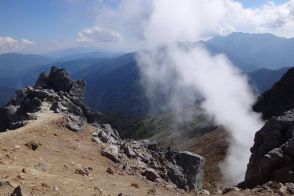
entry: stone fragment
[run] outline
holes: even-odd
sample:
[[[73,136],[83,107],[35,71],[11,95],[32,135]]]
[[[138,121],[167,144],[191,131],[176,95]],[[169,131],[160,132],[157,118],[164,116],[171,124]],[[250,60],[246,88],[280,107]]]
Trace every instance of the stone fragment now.
[[[101,154],[106,157],[113,161],[114,162],[118,163],[119,162],[120,162],[118,158],[118,152],[119,154],[118,147],[115,145],[109,145],[104,149],[103,149]]]
[[[146,169],[143,173],[142,171],[141,175],[144,176],[149,180],[154,182],[158,178],[158,174],[157,173],[154,169],[148,169],[150,168]]]

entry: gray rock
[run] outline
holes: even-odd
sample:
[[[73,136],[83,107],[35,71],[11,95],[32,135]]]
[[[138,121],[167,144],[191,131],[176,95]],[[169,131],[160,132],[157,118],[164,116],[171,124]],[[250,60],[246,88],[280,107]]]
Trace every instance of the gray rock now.
[[[157,147],[156,143],[145,140],[139,141],[129,140],[125,141],[123,139],[120,146],[121,150],[119,156],[119,160],[125,172],[131,175],[136,174],[140,174],[146,178],[151,181],[157,181],[158,183],[169,182],[173,182],[172,186],[176,185],[178,187],[187,191],[198,190],[202,190],[202,182],[203,172],[204,158],[194,154],[187,152],[181,152],[175,149],[170,148],[166,151],[162,151]],[[117,160],[112,155],[111,159]]]
[[[101,140],[97,137],[92,137],[92,141],[97,143],[98,144],[102,143],[101,142]]]
[[[187,185],[187,180],[185,176],[182,168],[176,165],[174,165],[170,164],[168,169],[168,173],[167,174],[171,181],[180,188],[187,190],[189,190],[188,186]]]
[[[239,192],[241,189],[237,187],[228,187],[230,188],[225,188],[222,192],[222,194],[225,194],[231,192]]]
[[[106,124],[105,126],[104,124],[102,130],[100,130],[97,136],[99,137],[102,142],[111,144],[115,144],[120,143],[117,141],[121,139],[120,138],[118,135],[117,137],[118,133],[113,129],[112,129],[110,125]]]
[[[66,119],[67,119],[67,128],[68,128],[73,131],[76,132],[82,131],[81,130],[84,123],[82,118],[78,116],[73,115],[69,114],[71,115],[68,115]]]
[[[99,132],[98,135],[98,136],[102,142],[107,143],[111,140],[111,136],[107,134],[104,130],[103,130]]]
[[[59,113],[63,111],[63,112],[68,110],[67,109],[67,108],[62,105],[61,102],[56,101],[56,102],[53,103],[50,109],[56,113]]]
[[[26,99],[23,104],[22,106],[22,110],[26,111],[28,114],[28,112],[31,113],[36,112],[40,110],[40,106],[42,105],[42,101],[37,97],[32,98],[34,99]]]
[[[98,133],[99,134],[101,130],[98,129],[98,130],[92,133],[93,138],[94,137],[98,137]]]
[[[290,194],[294,194],[294,184],[292,183],[286,183],[285,186],[286,186],[288,191]]]
[[[11,117],[15,115],[17,111],[17,107],[13,105],[9,105],[5,107],[5,111],[7,116],[11,116]]]
[[[108,135],[116,139],[116,140],[120,140],[120,136],[118,132],[112,128],[109,124],[103,124],[103,128]]]
[[[153,141],[149,143],[147,147],[149,150],[153,151],[158,152],[159,150],[157,143],[154,141]]]
[[[237,186],[244,188],[252,188],[266,183],[270,181],[275,181],[285,183],[290,182],[294,182],[294,155],[293,151],[294,147],[294,121],[291,120],[294,116],[293,112],[286,112],[278,117],[269,119],[263,128],[256,133],[254,146],[251,149],[252,154],[249,161],[244,182],[241,183]]]
[[[119,151],[117,146],[115,145],[109,145],[104,149],[102,151],[102,155],[108,158],[114,162],[118,163],[119,162],[120,162],[118,158]]]
[[[77,168],[75,171],[75,173],[83,176],[89,176],[90,173],[88,168]]]
[[[155,180],[156,182],[156,178],[157,180],[159,176],[158,174],[154,169],[148,168],[143,172],[142,171],[141,175],[144,176],[149,180],[154,182]]]
[[[182,167],[187,179],[187,184],[190,190],[199,190],[202,188],[203,176],[203,169],[205,161],[204,158],[198,155],[194,154],[190,152],[180,152],[176,157],[176,161],[178,165],[182,166]]]
[[[124,152],[128,157],[133,158],[137,157],[136,153],[134,151],[130,146],[130,144],[129,146],[126,142],[123,147],[124,151]]]
[[[12,194],[10,195],[13,196],[23,196],[23,194],[20,186],[17,186],[14,190]]]
[[[72,131],[77,132],[81,131],[81,126],[77,123],[73,121],[69,121],[71,122],[68,122],[67,127],[69,129]]]

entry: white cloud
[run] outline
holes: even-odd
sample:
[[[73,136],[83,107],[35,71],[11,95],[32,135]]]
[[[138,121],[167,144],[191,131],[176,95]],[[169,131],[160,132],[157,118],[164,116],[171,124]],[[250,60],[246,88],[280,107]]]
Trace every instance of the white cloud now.
[[[231,0],[225,1],[226,14],[221,23],[222,26],[228,26],[232,28],[236,31],[241,31],[257,33],[271,33],[279,36],[290,37],[294,37],[294,0],[290,0],[283,4],[276,4],[272,2],[267,3],[260,7],[254,9],[244,8],[241,4]]]
[[[9,36],[3,36],[5,37],[0,37],[0,53],[12,52],[16,52],[21,51],[34,44],[36,42],[26,39],[16,39]]]
[[[202,30],[207,32],[201,32],[204,38],[216,35],[225,35],[236,31],[254,33],[271,33],[279,36],[288,37],[294,37],[294,0],[290,0],[282,4],[276,4],[271,1],[257,8],[246,8],[239,2],[235,0],[218,0],[212,1],[196,0],[184,0],[189,2],[189,7],[185,7],[186,4],[178,1],[169,1],[168,7],[164,8],[166,13],[177,12],[176,17],[170,15],[169,21],[180,21],[182,26],[190,25],[190,36],[183,32],[176,36],[182,36],[180,40],[195,41],[200,37],[197,35],[200,24]],[[146,22],[153,19],[149,17],[164,17],[151,15],[158,8],[153,4],[166,6],[165,0],[159,0],[155,1],[147,0],[123,0],[117,1],[115,6],[111,5],[105,1],[96,1],[96,7],[93,8],[95,17],[95,23],[101,27],[108,29],[113,29],[124,38],[127,44],[138,42],[148,38],[148,31],[143,32]],[[162,30],[158,36],[158,39],[164,39],[173,35],[172,29],[164,23],[154,25],[162,25]],[[188,16],[186,13],[191,10],[195,10],[193,16]],[[197,21],[193,25],[190,21]],[[194,17],[192,20],[188,17]]]
[[[121,41],[122,39],[122,38],[121,34],[113,30],[99,27],[100,26],[96,25],[85,29],[78,33],[76,40],[77,42],[81,43],[85,43],[93,45],[101,43],[116,43]]]

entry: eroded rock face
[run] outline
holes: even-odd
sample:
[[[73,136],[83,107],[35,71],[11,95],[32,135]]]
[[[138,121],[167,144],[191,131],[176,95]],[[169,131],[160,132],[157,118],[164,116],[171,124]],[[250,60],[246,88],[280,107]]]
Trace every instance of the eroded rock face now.
[[[241,187],[252,188],[270,181],[275,181],[283,183],[294,182],[294,110],[289,111],[284,113],[280,116],[269,119],[265,125],[261,130],[256,133],[254,146],[251,149],[252,154],[248,165],[245,180],[244,182],[240,184]]]
[[[238,187],[247,188],[252,188],[266,183],[270,181],[276,181],[280,183],[294,183],[294,68],[292,68],[282,77],[280,81],[276,83],[273,87],[262,95],[254,106],[254,110],[262,113],[265,120],[267,120],[263,128],[255,134],[254,146],[251,149],[252,154],[250,158],[244,182],[240,183]]]
[[[0,130],[4,131],[8,129],[15,129],[24,125],[26,120],[29,120],[31,117],[30,113],[39,112],[46,103],[53,112],[61,112],[71,114],[83,118],[92,123],[99,120],[101,116],[101,114],[93,112],[85,103],[84,98],[85,85],[87,84],[82,80],[71,80],[65,70],[52,67],[49,75],[41,73],[34,87],[29,87],[22,89],[16,91],[16,95],[11,99],[7,105],[0,109]],[[80,130],[76,123],[69,121],[70,127],[76,131]]]

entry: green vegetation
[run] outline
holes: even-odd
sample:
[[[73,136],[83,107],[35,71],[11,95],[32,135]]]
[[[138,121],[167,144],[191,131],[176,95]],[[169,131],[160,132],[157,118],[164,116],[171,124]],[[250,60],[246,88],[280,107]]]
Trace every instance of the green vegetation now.
[[[196,137],[205,133],[212,129],[212,123],[206,115],[202,111],[198,106],[194,107],[190,107],[178,112],[169,112],[163,113],[150,117],[137,117],[115,114],[117,113],[104,113],[103,123],[107,123],[112,125],[112,127],[119,131],[122,138],[144,139],[151,138],[156,140],[160,142],[162,140],[173,140],[181,136],[191,136]]]
[[[127,116],[122,115],[113,113],[104,113],[103,118],[103,123],[107,123],[112,125],[112,127],[119,131],[122,138],[144,139],[148,138],[153,136],[154,134],[155,127],[150,123],[148,119],[144,118]]]

